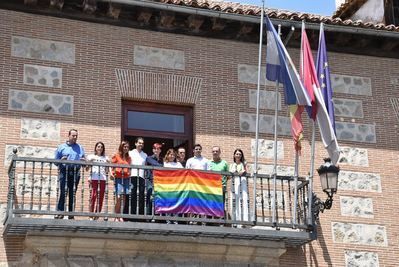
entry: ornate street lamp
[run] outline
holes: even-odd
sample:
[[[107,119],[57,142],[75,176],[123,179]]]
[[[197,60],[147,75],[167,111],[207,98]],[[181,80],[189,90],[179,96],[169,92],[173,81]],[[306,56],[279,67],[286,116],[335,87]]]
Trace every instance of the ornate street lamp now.
[[[340,168],[332,164],[330,158],[324,158],[325,163],[318,168],[317,171],[320,177],[321,185],[323,192],[327,193],[327,198],[324,202],[314,194],[314,216],[317,221],[320,212],[324,212],[325,209],[331,209],[333,201],[333,196],[337,191],[338,180],[338,176]]]

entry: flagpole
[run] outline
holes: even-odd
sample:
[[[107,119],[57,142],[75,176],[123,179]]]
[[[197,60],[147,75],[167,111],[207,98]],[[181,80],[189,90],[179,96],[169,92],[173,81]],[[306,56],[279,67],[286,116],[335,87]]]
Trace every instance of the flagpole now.
[[[253,213],[252,222],[256,222],[257,218],[256,217],[256,187],[257,183],[258,165],[258,153],[259,131],[259,126],[260,94],[261,76],[262,70],[261,72],[262,54],[263,35],[264,7],[264,0],[262,2],[261,16],[260,21],[260,36],[259,41],[258,64],[258,73],[257,90],[256,111],[255,142],[255,147],[254,170],[253,193],[254,198],[253,205]]]
[[[276,190],[277,170],[277,137],[278,131],[277,133],[278,119],[278,94],[279,82],[277,78],[276,82],[275,93],[275,113],[274,120],[275,124],[274,127],[274,154],[273,175],[273,191],[272,212],[272,223],[275,227],[277,225],[276,218]],[[280,38],[281,30],[281,24],[279,24],[278,27],[278,35]]]
[[[312,120],[312,131],[311,150],[311,157],[310,166],[309,177],[308,196],[308,215],[307,213],[308,221],[308,225],[313,225],[312,211],[313,189],[313,178],[314,168],[315,148],[315,120]]]
[[[297,150],[295,153],[295,159],[294,178],[294,204],[293,219],[293,223],[292,227],[295,228],[296,228],[297,222],[297,214],[298,196],[298,188],[297,190],[298,183],[299,165],[299,154]]]

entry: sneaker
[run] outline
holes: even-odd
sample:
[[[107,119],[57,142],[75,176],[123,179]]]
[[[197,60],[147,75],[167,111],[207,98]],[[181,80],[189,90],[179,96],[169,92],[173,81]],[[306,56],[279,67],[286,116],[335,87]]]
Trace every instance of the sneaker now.
[[[65,217],[62,215],[56,215],[55,214],[54,219],[62,219]]]
[[[74,216],[68,216],[69,221],[70,220],[74,220]]]

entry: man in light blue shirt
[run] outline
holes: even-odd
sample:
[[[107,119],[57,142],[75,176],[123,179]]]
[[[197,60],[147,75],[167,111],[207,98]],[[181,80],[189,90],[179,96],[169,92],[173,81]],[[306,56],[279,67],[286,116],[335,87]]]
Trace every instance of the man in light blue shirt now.
[[[80,174],[81,164],[58,164],[59,172],[60,193],[57,208],[58,211],[65,211],[65,197],[66,189],[68,192],[68,211],[72,212],[74,208],[74,195],[76,192],[80,179]],[[55,155],[55,159],[60,160],[67,160],[74,161],[85,160],[85,153],[83,147],[77,143],[78,131],[74,129],[70,129],[68,136],[68,140],[66,143],[59,145],[56,151]],[[62,219],[64,215],[56,215],[55,218],[58,219]],[[69,216],[69,219],[73,219],[73,216]]]

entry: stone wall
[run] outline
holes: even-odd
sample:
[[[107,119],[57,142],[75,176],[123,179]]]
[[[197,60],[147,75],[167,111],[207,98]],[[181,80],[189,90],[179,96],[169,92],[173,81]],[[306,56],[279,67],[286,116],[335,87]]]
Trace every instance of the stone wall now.
[[[374,252],[360,251],[347,250],[346,252],[345,250],[345,258],[346,266],[357,267],[379,267],[380,265],[379,266],[378,254]]]
[[[47,203],[47,196],[52,198],[56,197],[57,187],[58,181],[57,170],[55,170],[54,175],[40,174],[34,175],[33,179],[31,173],[21,173],[17,174],[16,189],[17,187],[17,195],[20,196],[25,195],[26,202],[31,202],[28,200],[31,196],[34,197],[41,197],[43,203]]]
[[[52,147],[45,147],[26,145],[17,145],[7,144],[5,148],[5,156],[4,167],[8,167],[14,154],[13,152],[14,148],[17,148],[17,153],[18,157],[26,157],[41,158],[54,159],[55,153],[56,148]],[[23,162],[19,161],[17,165],[19,167],[23,167]]]
[[[70,43],[46,40],[26,37],[18,36],[12,36],[12,45],[11,50],[12,56],[16,57],[20,57],[30,59],[35,59],[49,61],[53,61],[57,62],[75,64],[75,45]]]
[[[41,113],[53,114],[68,115],[73,115],[73,105],[74,97],[70,95],[54,94],[50,93],[29,91],[16,90],[10,89],[9,92],[9,110],[22,111]]]
[[[238,82],[243,83],[254,84],[258,84],[258,66],[256,65],[238,64],[237,68],[238,76]],[[260,82],[262,85],[275,86],[275,82],[272,82],[266,79],[266,68],[262,66],[261,71],[261,78]]]
[[[122,238],[115,239],[109,238],[88,238],[80,237],[40,236],[28,235],[24,244],[24,255],[19,266],[88,266],[195,266],[224,266],[228,267],[239,266],[252,266],[259,267],[263,266],[274,267],[279,266],[278,258],[286,251],[277,242],[255,241],[248,242],[236,240],[232,242],[228,241],[221,243],[208,238],[197,240],[193,239],[184,241],[185,237],[180,237],[179,242],[167,237],[162,240],[149,240],[133,239],[129,240]]]
[[[338,222],[331,222],[332,227],[333,235],[334,242],[341,243],[356,244],[360,245],[379,246],[388,246],[386,227],[381,225],[361,224],[348,223]]]
[[[21,139],[42,140],[49,140],[58,142],[60,139],[60,122],[51,120],[34,119],[28,118],[21,118]]]
[[[255,133],[256,125],[256,114],[246,113],[242,112],[239,115],[240,130],[244,132],[251,132]],[[274,134],[274,115],[260,115],[259,120],[259,132],[262,133]],[[287,117],[278,117],[277,131],[279,135],[283,135],[287,136],[291,135],[291,128],[290,119]]]
[[[372,198],[355,197],[347,196],[341,196],[340,199],[341,215],[346,216],[362,217],[367,218],[372,218],[374,217],[373,212],[373,203]]]
[[[344,171],[340,171],[339,175],[338,186],[338,190],[351,190],[355,191],[374,192],[381,192],[381,178],[379,174],[369,173],[356,172]]]
[[[362,118],[364,117],[363,112],[363,108],[362,101],[360,100],[347,99],[339,98],[335,98],[333,99],[334,105],[334,109],[336,118],[337,117],[341,117]]]
[[[41,66],[38,65],[24,64],[24,83],[28,85],[41,86],[58,88],[62,88],[62,70],[61,68]]]
[[[258,139],[258,157],[261,158],[266,158],[273,159],[274,157],[274,140],[272,140]],[[284,143],[281,141],[277,141],[277,158],[279,159],[283,159],[284,157]],[[254,158],[256,152],[255,151],[256,139],[251,139],[251,154]]]
[[[367,77],[361,77],[345,75],[333,74],[331,74],[331,81],[332,89],[333,87],[335,93],[343,93],[348,94],[355,95],[372,96],[371,79]]]
[[[368,154],[368,150],[366,149],[361,148],[347,147],[342,146],[340,147],[341,151],[341,155],[339,161],[340,164],[346,164],[354,166],[361,166],[365,167],[369,166]]]
[[[359,142],[372,143],[376,143],[376,140],[375,125],[368,124],[354,123],[340,122],[336,122],[336,133],[338,140],[354,141]]]
[[[260,93],[260,109],[268,109],[275,110],[276,106],[276,99],[275,92],[273,91],[269,91],[261,90]],[[257,102],[257,90],[249,90],[249,107],[252,108],[256,108]],[[281,95],[282,94],[278,93],[278,97],[277,106],[278,110],[281,110]]]
[[[174,69],[181,70],[185,70],[185,61],[184,52],[182,51],[152,47],[135,45],[134,50],[134,64],[137,65],[149,66],[153,67]]]

